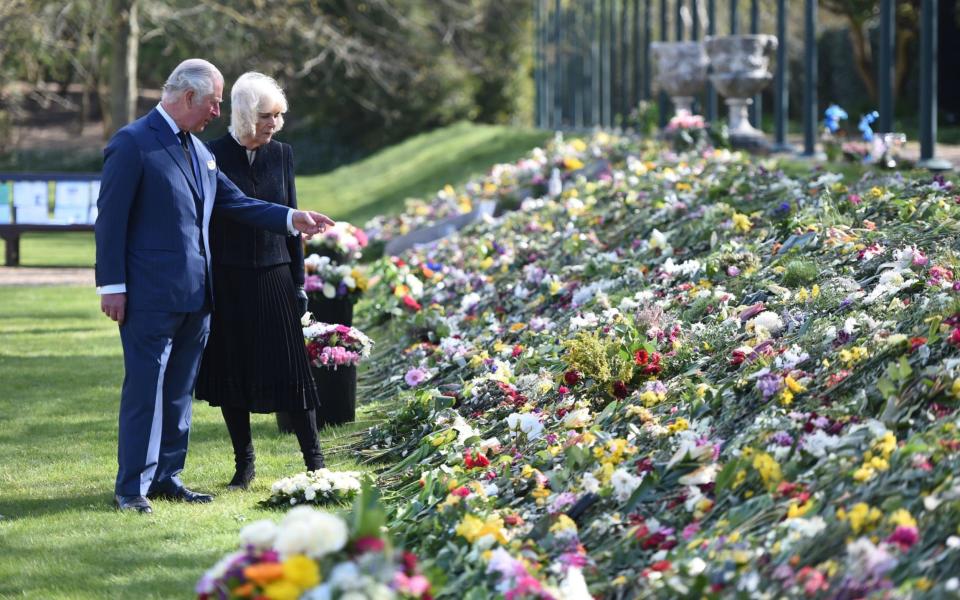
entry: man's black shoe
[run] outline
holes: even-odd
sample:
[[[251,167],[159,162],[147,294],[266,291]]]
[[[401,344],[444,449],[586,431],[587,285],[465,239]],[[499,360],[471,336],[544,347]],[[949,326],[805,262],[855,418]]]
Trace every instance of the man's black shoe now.
[[[152,492],[148,493],[147,497],[151,499],[158,499],[172,501],[192,503],[208,503],[213,501],[213,495],[201,493],[190,490],[185,487],[181,487],[171,492],[164,491]]]
[[[117,509],[123,511],[133,511],[144,514],[148,514],[152,513],[152,508],[147,498],[140,496],[126,496],[116,495],[114,499],[114,503]]]

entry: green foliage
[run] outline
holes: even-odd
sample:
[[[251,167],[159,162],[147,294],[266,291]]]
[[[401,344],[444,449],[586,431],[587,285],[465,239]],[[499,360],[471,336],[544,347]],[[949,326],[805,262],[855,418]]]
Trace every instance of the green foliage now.
[[[566,350],[565,360],[571,368],[581,372],[584,376],[605,387],[615,382],[620,381],[626,382],[631,380],[633,376],[633,363],[618,341],[608,337],[601,337],[597,332],[581,332],[572,340],[563,341],[563,345]]]
[[[816,262],[800,260],[790,260],[785,266],[785,271],[783,277],[783,285],[789,287],[804,285],[814,282],[817,278],[819,274],[819,268]]]

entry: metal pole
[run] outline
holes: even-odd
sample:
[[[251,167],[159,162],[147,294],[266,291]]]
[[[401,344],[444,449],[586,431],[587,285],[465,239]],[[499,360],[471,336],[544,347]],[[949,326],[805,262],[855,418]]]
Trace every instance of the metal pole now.
[[[600,30],[602,20],[597,18],[597,6],[594,2],[594,0],[590,0],[590,6],[591,56],[591,79],[592,89],[591,112],[591,125],[598,127],[602,125],[602,115],[601,111],[602,97],[601,81],[602,81],[600,38]],[[602,7],[602,0],[600,6]]]
[[[668,0],[661,0],[660,5],[660,37],[661,41],[668,41],[668,35],[669,31],[668,24]],[[659,95],[659,125],[662,129],[666,127],[668,120],[669,101],[666,92],[661,89]]]
[[[570,61],[571,83],[573,102],[573,124],[576,130],[582,129],[584,124],[584,97],[583,54],[580,50],[580,37],[577,25],[579,21],[579,4],[573,3],[568,10],[568,36],[570,48]]]
[[[894,0],[881,0],[880,17],[879,48],[879,71],[878,76],[879,98],[879,129],[883,132],[893,132],[893,74],[893,62],[892,57],[895,44],[895,35]]]
[[[548,0],[542,0],[543,4],[540,27],[540,37],[542,41],[544,62],[542,66],[542,75],[543,97],[541,111],[542,119],[545,129],[553,129],[553,98],[555,94],[554,83],[554,71],[552,67],[556,52],[552,44],[552,33],[550,25],[551,14]]]
[[[593,109],[593,84],[595,77],[592,61],[592,51],[593,33],[592,24],[593,0],[586,0],[583,9],[581,26],[579,32],[579,45],[578,54],[580,58],[581,71],[583,75],[582,87],[583,105],[582,116],[583,126],[587,128],[596,124],[592,119]]]
[[[543,94],[542,85],[542,51],[540,31],[541,4],[540,0],[534,0],[534,7],[535,52],[534,59],[535,92],[534,121],[535,127],[543,128],[542,119],[541,102]]]
[[[952,169],[952,165],[947,161],[935,157],[935,147],[937,135],[937,52],[938,0],[923,0],[921,12],[921,71],[920,156],[917,166],[935,171]]]
[[[787,34],[787,13],[786,0],[778,0],[777,7],[777,35],[778,39],[777,58],[777,67],[774,84],[775,118],[774,150],[781,152],[794,150],[786,142],[788,118],[788,107],[789,97],[788,93]]]
[[[691,38],[694,41],[699,41],[701,28],[699,10],[699,0],[691,0],[692,23]]]
[[[718,116],[718,100],[716,91],[708,76],[707,91],[706,120],[711,123],[717,120]],[[716,0],[708,0],[707,7],[707,36],[716,36]],[[708,67],[708,74],[712,72],[712,67]]]
[[[640,9],[640,0],[633,0],[632,4],[633,8],[632,47],[632,60],[633,62],[630,109],[631,111],[637,107],[643,92],[641,88],[642,74],[642,56],[641,35],[642,23]]]
[[[684,37],[684,25],[683,14],[684,0],[676,0],[675,11],[675,37],[676,41],[683,41]]]
[[[817,0],[805,0],[805,76],[803,102],[804,136],[804,156],[811,157],[816,156],[817,101],[817,41],[816,36]]]
[[[730,35],[736,35],[739,33],[738,20],[738,0],[730,0],[729,9]]]
[[[650,100],[652,95],[651,90],[650,48],[650,44],[652,35],[652,25],[651,18],[652,8],[651,6],[652,0],[644,0],[644,28],[643,51],[643,99]]]
[[[613,123],[612,112],[613,105],[612,100],[612,71],[611,67],[612,37],[612,24],[609,17],[612,13],[612,0],[601,0],[601,20],[602,24],[601,53],[603,79],[603,126],[610,129]]]
[[[623,0],[621,5],[620,14],[620,33],[619,56],[620,72],[621,92],[619,96],[619,104],[621,120],[621,127],[630,110],[632,90],[630,72],[630,30],[629,7],[628,0]]]
[[[762,93],[757,93],[753,98],[753,102],[749,109],[749,119],[752,125],[758,129],[762,129]],[[758,0],[751,0],[750,21],[750,33],[754,35],[759,34],[759,4]]]
[[[555,0],[554,15],[554,47],[555,61],[554,65],[555,73],[554,87],[556,91],[554,99],[554,128],[561,129],[563,125],[564,80],[563,71],[563,50],[561,46],[562,24],[562,0]]]

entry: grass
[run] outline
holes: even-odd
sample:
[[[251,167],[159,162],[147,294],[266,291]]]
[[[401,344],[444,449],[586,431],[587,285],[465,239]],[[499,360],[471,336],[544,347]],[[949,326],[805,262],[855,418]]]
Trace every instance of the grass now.
[[[463,122],[417,136],[358,162],[321,175],[296,177],[298,200],[301,207],[319,211],[339,220],[344,220],[360,225],[373,216],[400,212],[405,198],[430,196],[447,183],[457,186],[475,176],[485,173],[494,163],[514,161],[547,140],[548,134],[543,131],[502,126],[482,125]],[[24,235],[21,241],[21,265],[26,266],[92,266],[94,259],[93,233],[71,233],[35,234]]]
[[[0,431],[0,593],[0,598],[74,599],[191,597],[194,583],[220,556],[236,548],[238,531],[245,522],[280,515],[257,506],[257,502],[268,496],[270,483],[304,468],[295,438],[279,434],[271,415],[255,415],[253,424],[259,475],[248,492],[226,492],[224,486],[232,474],[232,451],[219,411],[201,402],[195,402],[190,450],[183,480],[189,487],[217,494],[214,504],[194,506],[157,501],[153,516],[116,513],[111,504],[116,464],[116,420],[123,366],[117,328],[99,312],[93,291],[83,287],[6,287],[0,289]],[[350,432],[364,427],[363,422],[324,432],[322,443],[332,468],[357,468],[352,456],[332,451]]]

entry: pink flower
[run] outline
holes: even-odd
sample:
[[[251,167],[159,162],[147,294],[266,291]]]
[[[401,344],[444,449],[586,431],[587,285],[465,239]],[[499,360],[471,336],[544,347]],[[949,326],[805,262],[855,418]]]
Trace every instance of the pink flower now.
[[[915,544],[916,544],[919,539],[919,534],[916,527],[900,525],[896,527],[895,531],[887,538],[886,542],[897,544],[901,550],[906,551]]]
[[[420,597],[428,591],[430,587],[429,581],[422,575],[408,576],[402,572],[397,572],[394,576],[392,585],[395,590],[403,594],[408,594],[416,597]]]
[[[429,372],[421,368],[414,368],[409,370],[408,370],[404,377],[404,380],[407,385],[411,387],[416,387],[418,386],[429,378]]]

